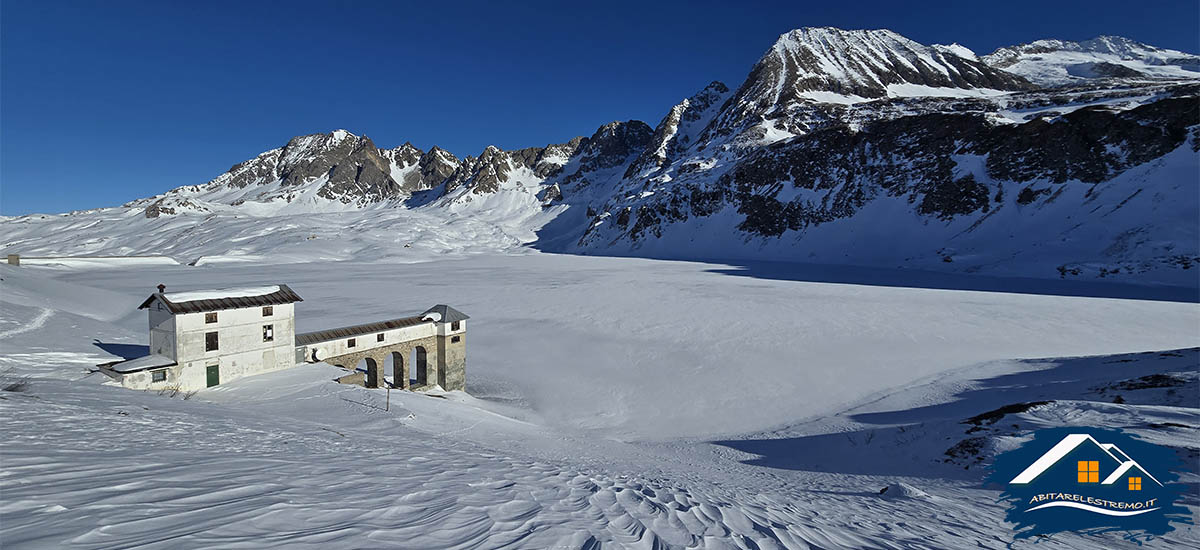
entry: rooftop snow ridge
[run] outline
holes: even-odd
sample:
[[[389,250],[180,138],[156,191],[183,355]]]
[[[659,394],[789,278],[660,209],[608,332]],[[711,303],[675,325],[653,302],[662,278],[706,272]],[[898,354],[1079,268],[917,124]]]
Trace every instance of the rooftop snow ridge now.
[[[280,290],[280,285],[268,285],[270,286],[244,287],[165,293],[164,297],[171,302],[178,303],[200,300],[241,297],[250,297],[271,294]]]

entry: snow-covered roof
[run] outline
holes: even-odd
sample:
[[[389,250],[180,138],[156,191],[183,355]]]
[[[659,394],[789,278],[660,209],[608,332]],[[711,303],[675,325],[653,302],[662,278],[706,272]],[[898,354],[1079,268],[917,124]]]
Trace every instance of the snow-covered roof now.
[[[469,319],[469,316],[447,305],[439,304],[422,313],[422,318],[437,322],[454,322]]]
[[[220,289],[165,293],[163,296],[172,302],[178,303],[201,300],[209,300],[225,298],[250,297],[262,296],[280,291],[280,285],[271,286],[263,286]]]
[[[361,324],[357,325],[296,334],[295,339],[296,345],[306,345],[381,332],[392,329],[418,325],[428,321],[422,316],[414,316],[405,318]]]
[[[137,309],[149,308],[156,299],[162,301],[171,313],[189,313],[290,303],[304,301],[285,284],[278,285],[234,288],[151,294]]]
[[[164,356],[155,354],[149,355],[117,363],[110,366],[113,371],[125,374],[153,368],[173,366],[177,364],[176,361]]]

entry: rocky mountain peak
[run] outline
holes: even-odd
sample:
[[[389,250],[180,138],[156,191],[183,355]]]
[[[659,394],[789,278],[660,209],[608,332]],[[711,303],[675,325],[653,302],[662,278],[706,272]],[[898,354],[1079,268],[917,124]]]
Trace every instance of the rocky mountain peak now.
[[[754,146],[806,131],[807,123],[800,119],[843,105],[861,103],[884,98],[934,96],[993,95],[1000,92],[1033,89],[1032,85],[1023,78],[989,66],[979,61],[958,55],[955,48],[926,46],[888,30],[846,30],[823,27],[797,29],[781,35],[756,64],[744,82],[724,106],[715,123],[708,131],[719,136],[740,135],[752,128],[743,145]],[[782,118],[795,118],[798,113],[800,118],[777,127],[772,121]]]
[[[650,141],[640,156],[628,168],[625,177],[647,177],[654,173],[691,147],[730,94],[729,88],[722,82],[714,81],[700,91],[672,107],[672,108],[655,129]]]
[[[824,27],[796,29],[782,35],[758,63],[748,83],[757,88],[769,83],[779,99],[788,100],[792,95],[804,97],[805,92],[824,92],[866,98],[874,98],[909,95],[903,86],[910,85],[938,88],[1016,90],[1030,88],[1021,79],[1002,73],[973,60],[959,56],[949,50],[925,46],[889,30],[846,30]]]
[[[1053,87],[1076,85],[1099,79],[1132,78],[1147,80],[1189,80],[1200,79],[1200,56],[1184,52],[1151,46],[1131,39],[1117,36],[1101,36],[1085,41],[1074,41],[1047,39],[1001,48],[981,58],[984,63],[1024,77],[1042,86]]]
[[[629,156],[640,153],[649,141],[653,131],[646,123],[636,120],[624,121],[626,122],[615,121],[602,126],[581,146],[581,164],[586,164],[592,169],[609,168],[626,162]]]

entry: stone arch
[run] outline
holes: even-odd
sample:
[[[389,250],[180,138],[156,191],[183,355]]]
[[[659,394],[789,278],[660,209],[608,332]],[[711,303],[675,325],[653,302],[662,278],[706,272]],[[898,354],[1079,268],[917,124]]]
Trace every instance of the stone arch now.
[[[412,373],[411,385],[414,387],[424,386],[429,384],[429,376],[428,353],[425,347],[418,345],[413,348]]]
[[[408,386],[408,372],[405,366],[404,357],[403,353],[396,351],[391,351],[384,357],[384,373],[385,379],[390,373],[391,377],[390,383],[393,388],[404,388]]]
[[[362,359],[365,364],[365,368],[366,376],[364,385],[369,388],[376,388],[380,387],[381,371],[379,363],[374,358],[367,356]]]

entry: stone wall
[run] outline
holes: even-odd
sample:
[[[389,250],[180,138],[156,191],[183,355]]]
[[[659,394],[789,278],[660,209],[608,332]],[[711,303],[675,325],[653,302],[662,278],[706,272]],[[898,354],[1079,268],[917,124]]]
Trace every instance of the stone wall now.
[[[456,334],[437,337],[438,373],[437,382],[446,390],[456,390],[465,391],[466,336],[464,331]]]
[[[396,363],[399,373],[394,373],[397,383],[394,387],[407,388],[409,383],[411,365],[409,365],[413,350],[418,347],[422,347],[426,350],[427,370],[427,381],[432,382],[441,382],[441,364],[438,343],[435,336],[431,336],[392,344],[387,346],[353,352],[330,357],[321,357],[320,361],[353,371],[361,360],[370,359],[376,364],[372,367],[378,371],[373,377],[369,372],[363,383],[368,387],[382,387],[384,370],[387,357],[392,353],[400,353],[401,360]],[[372,368],[368,361],[368,371]]]

